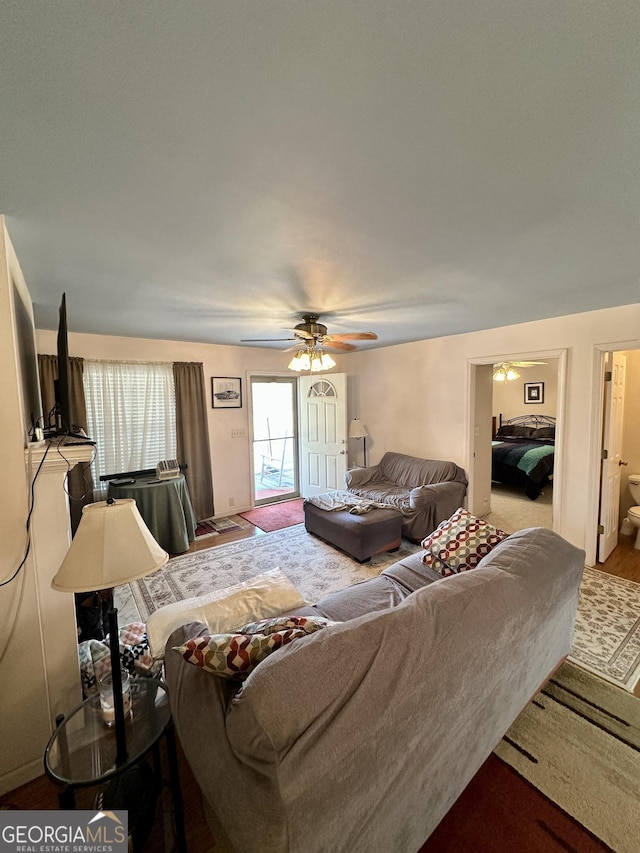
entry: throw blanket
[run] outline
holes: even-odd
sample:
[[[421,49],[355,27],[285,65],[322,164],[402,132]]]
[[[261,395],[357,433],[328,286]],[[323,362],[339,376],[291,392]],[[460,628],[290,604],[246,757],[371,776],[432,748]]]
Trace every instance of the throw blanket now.
[[[345,490],[340,490],[326,493],[305,499],[305,503],[310,503],[319,508],[327,511],[346,510],[353,514],[365,514],[374,508],[397,509],[397,508],[384,503],[360,498],[352,493]]]

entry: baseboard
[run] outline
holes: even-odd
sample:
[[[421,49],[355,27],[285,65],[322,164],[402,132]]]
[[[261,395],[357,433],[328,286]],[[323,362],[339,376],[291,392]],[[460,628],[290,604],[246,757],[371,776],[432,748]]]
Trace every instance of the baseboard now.
[[[6,774],[0,775],[0,796],[5,794],[43,775],[44,770],[43,757],[34,760]]]

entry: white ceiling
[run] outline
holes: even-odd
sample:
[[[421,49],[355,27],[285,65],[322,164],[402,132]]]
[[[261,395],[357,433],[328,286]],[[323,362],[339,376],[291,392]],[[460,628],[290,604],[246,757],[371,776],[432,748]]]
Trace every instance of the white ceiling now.
[[[71,331],[234,344],[245,338],[279,337],[307,311],[318,311],[331,332],[374,330],[385,345],[640,301],[640,3],[636,0],[321,0],[187,0],[33,0],[2,0],[0,7],[0,204],[31,292],[38,328],[55,328],[61,293],[66,290]]]

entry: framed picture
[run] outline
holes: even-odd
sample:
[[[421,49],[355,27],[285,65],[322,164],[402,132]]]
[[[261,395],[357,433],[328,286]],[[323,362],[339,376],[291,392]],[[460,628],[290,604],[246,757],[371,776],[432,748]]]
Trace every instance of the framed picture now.
[[[544,403],[544,382],[534,382],[532,383],[524,383],[524,404],[539,404]]]
[[[233,377],[212,377],[212,408],[242,408],[242,402],[241,379]]]

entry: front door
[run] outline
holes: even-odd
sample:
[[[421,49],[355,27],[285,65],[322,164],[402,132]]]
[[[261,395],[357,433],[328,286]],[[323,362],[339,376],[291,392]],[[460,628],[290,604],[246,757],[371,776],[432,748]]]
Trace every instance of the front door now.
[[[600,518],[600,533],[598,543],[598,562],[604,563],[618,544],[618,536],[622,450],[622,440],[626,360],[624,353],[608,353],[606,369],[612,377],[605,382],[605,401],[603,451],[601,474]]]
[[[332,490],[343,489],[347,462],[346,374],[332,374],[320,377],[309,375],[300,377],[300,439],[301,453],[300,480],[302,497],[311,497]]]

